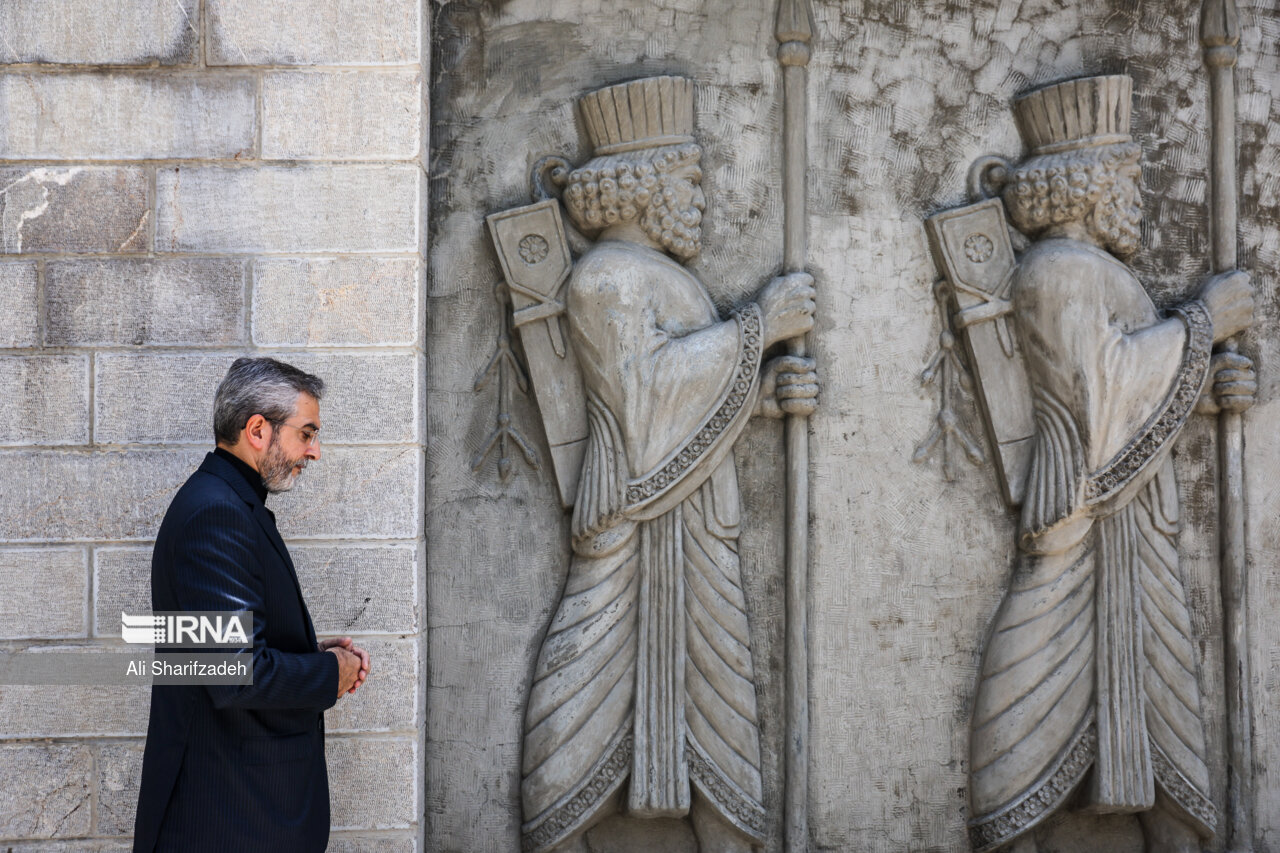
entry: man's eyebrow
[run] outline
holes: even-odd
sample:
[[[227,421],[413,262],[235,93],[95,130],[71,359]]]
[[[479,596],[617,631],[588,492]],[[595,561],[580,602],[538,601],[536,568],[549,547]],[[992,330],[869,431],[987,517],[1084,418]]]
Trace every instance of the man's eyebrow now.
[[[320,425],[313,422],[309,422],[304,424],[302,428],[307,429],[311,429],[317,431],[321,429]]]

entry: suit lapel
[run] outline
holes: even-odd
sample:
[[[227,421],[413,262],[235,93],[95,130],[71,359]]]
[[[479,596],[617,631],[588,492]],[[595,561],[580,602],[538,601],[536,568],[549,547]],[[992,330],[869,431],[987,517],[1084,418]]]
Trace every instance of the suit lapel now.
[[[252,509],[252,514],[281,558],[294,587],[299,605],[302,610],[309,640],[314,645],[316,641],[314,627],[300,587],[292,559],[275,523],[274,515],[265,505],[242,475],[227,461],[214,453],[208,453],[199,470],[215,475],[229,484],[232,488]]]

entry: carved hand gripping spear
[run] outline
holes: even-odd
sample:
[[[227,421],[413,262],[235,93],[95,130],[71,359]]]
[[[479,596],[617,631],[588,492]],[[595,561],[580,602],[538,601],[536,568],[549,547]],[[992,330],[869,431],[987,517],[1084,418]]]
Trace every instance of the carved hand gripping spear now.
[[[1244,507],[1242,405],[1221,408],[1218,425],[1220,574],[1223,611],[1225,682],[1228,729],[1228,851],[1244,853],[1253,850],[1251,710],[1246,608],[1247,566]],[[1200,35],[1209,76],[1211,111],[1211,226],[1213,271],[1220,273],[1237,267],[1237,204],[1235,75],[1239,38],[1239,27],[1236,0],[1205,0],[1201,9]],[[1223,350],[1237,351],[1235,340],[1224,343]]]
[[[785,691],[786,721],[784,813],[784,843],[787,853],[800,853],[808,848],[808,661],[807,630],[809,455],[807,418],[788,414],[785,425],[786,469]],[[807,258],[806,209],[807,136],[806,80],[812,34],[812,18],[808,0],[779,0],[775,31],[783,77],[783,123],[784,273],[803,272]],[[790,355],[806,356],[808,347],[804,336],[787,342]]]

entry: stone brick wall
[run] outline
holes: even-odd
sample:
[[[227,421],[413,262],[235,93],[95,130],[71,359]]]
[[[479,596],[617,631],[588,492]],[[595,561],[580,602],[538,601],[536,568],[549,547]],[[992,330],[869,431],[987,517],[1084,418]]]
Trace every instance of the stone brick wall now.
[[[272,500],[321,635],[355,634],[372,651],[376,670],[366,687],[327,714],[334,831],[331,851],[420,850],[424,646],[422,257],[425,250],[423,152],[425,14],[420,0],[67,0],[54,10],[42,0],[0,2],[0,645],[119,648],[119,612],[149,608],[149,546],[170,498],[211,446],[210,405],[216,383],[232,359],[244,353],[269,353],[325,377],[323,460],[309,469],[293,493]],[[0,687],[0,849],[125,850],[131,833],[147,712],[146,688]]]

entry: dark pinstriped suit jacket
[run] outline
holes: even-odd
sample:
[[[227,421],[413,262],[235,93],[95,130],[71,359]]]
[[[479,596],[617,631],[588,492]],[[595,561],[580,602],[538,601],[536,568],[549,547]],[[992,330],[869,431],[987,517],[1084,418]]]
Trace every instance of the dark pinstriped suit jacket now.
[[[136,818],[134,851],[323,851],[327,845],[330,813],[323,741],[323,711],[336,703],[339,664],[333,654],[317,651],[316,637],[290,558],[270,512],[243,474],[228,460],[211,452],[174,498],[158,533],[152,564],[153,610],[253,610],[252,686],[154,686]]]

